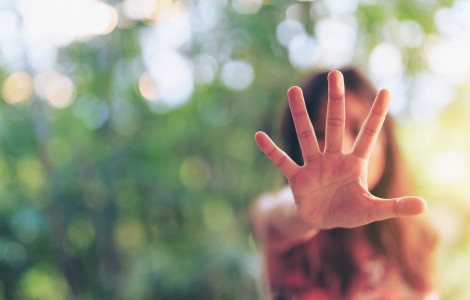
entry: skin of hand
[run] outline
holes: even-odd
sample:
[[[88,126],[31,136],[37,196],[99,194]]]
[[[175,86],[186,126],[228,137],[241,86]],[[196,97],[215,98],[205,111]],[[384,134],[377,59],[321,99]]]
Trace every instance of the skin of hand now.
[[[313,127],[307,112],[301,89],[295,86],[289,89],[288,94],[289,104],[305,164],[299,167],[287,154],[277,147],[271,139],[263,132],[256,132],[255,139],[259,147],[282,172],[288,180],[293,194],[298,216],[304,221],[317,229],[327,229],[339,227],[350,228],[389,218],[415,215],[423,213],[427,208],[426,202],[419,197],[409,196],[391,199],[384,199],[373,196],[368,190],[367,181],[368,164],[373,149],[387,112],[390,101],[390,93],[386,90],[381,90],[378,94],[350,152],[344,153],[343,144],[345,125],[345,95],[344,80],[342,74],[336,70],[330,72],[328,76],[328,100],[326,118],[325,147],[324,152],[320,151]]]

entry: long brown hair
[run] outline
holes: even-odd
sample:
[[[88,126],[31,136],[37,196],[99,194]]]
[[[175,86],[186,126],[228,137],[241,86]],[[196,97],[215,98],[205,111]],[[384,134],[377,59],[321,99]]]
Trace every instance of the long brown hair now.
[[[350,250],[359,232],[363,234],[375,253],[383,256],[398,269],[406,283],[414,290],[420,292],[428,291],[432,286],[432,250],[436,243],[436,235],[418,217],[406,218],[395,218],[373,223],[354,229],[344,229],[340,228],[322,231],[312,240],[296,247],[281,255],[277,274],[269,274],[272,291],[279,299],[288,298],[290,294],[310,288],[318,288],[326,291],[334,298],[343,298],[349,293],[360,269]],[[395,139],[392,120],[387,116],[382,129],[386,138],[386,165],[381,179],[371,192],[374,196],[391,198],[411,194],[411,185]],[[327,98],[327,71],[312,76],[302,87],[309,116],[313,123],[318,118],[321,105]],[[350,68],[342,70],[346,89],[372,104],[377,92],[370,82],[359,70]],[[291,114],[287,107],[284,112],[281,130],[285,152],[299,165],[303,164],[300,148]],[[298,279],[290,283],[285,281],[285,274],[294,272]]]

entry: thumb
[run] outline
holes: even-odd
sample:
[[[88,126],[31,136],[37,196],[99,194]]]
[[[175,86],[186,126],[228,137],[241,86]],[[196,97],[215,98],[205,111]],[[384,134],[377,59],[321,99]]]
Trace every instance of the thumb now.
[[[427,204],[423,199],[419,197],[409,196],[397,198],[391,199],[382,199],[375,197],[371,199],[372,203],[371,207],[375,207],[376,216],[370,216],[375,218],[377,220],[382,220],[394,217],[400,217],[411,216],[420,214],[424,213],[427,209]]]
[[[396,200],[396,208],[397,206],[396,212],[397,216],[409,216],[416,215],[424,213],[427,209],[427,204],[423,199],[418,197],[407,196],[405,197],[401,197],[397,199]]]

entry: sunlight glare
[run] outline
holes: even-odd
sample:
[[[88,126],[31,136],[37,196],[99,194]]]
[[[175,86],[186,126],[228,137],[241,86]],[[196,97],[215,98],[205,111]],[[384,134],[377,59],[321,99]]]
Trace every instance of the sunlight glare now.
[[[425,40],[424,50],[425,56],[431,70],[436,73],[441,75],[451,82],[458,84],[465,82],[468,77],[470,69],[470,57],[467,52],[470,48],[470,40],[467,41],[462,39],[452,39],[450,40],[442,37],[430,36]]]
[[[318,49],[317,64],[321,67],[329,69],[339,68],[351,63],[354,52],[354,47],[356,43],[357,27],[356,21],[354,17],[350,16],[350,18],[344,17],[340,19],[334,18],[326,18],[318,21],[315,28],[315,34],[319,45]]]
[[[96,35],[102,35],[110,33],[117,26],[118,17],[116,9],[111,6],[101,2],[93,0],[71,0],[67,1],[53,0],[41,1],[23,0],[19,6],[21,12],[24,20],[24,32],[27,37],[32,40],[50,40],[55,46],[65,46],[76,40],[87,36]]]
[[[459,151],[449,151],[435,154],[431,161],[430,168],[430,173],[434,182],[443,183],[459,182],[467,177],[467,168],[468,162],[467,158],[465,154]]]

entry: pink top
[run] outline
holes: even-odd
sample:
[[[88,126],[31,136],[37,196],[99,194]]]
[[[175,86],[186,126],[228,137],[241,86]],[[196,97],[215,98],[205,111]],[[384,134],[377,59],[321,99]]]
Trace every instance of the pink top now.
[[[356,243],[350,249],[354,256],[355,260],[360,267],[359,273],[349,293],[347,298],[342,300],[393,300],[397,299],[404,300],[435,300],[439,299],[438,293],[434,291],[429,292],[417,291],[411,288],[404,279],[398,268],[388,262],[385,257],[375,254],[363,235],[355,231],[354,235]],[[297,300],[336,300],[324,290],[317,288],[313,288],[306,291],[301,288],[306,286],[301,270],[295,269],[287,271],[281,271],[277,265],[279,257],[276,254],[267,260],[271,262],[271,267],[267,270],[281,275],[283,284],[295,290],[297,286],[300,292],[280,297],[274,296],[268,299]]]

